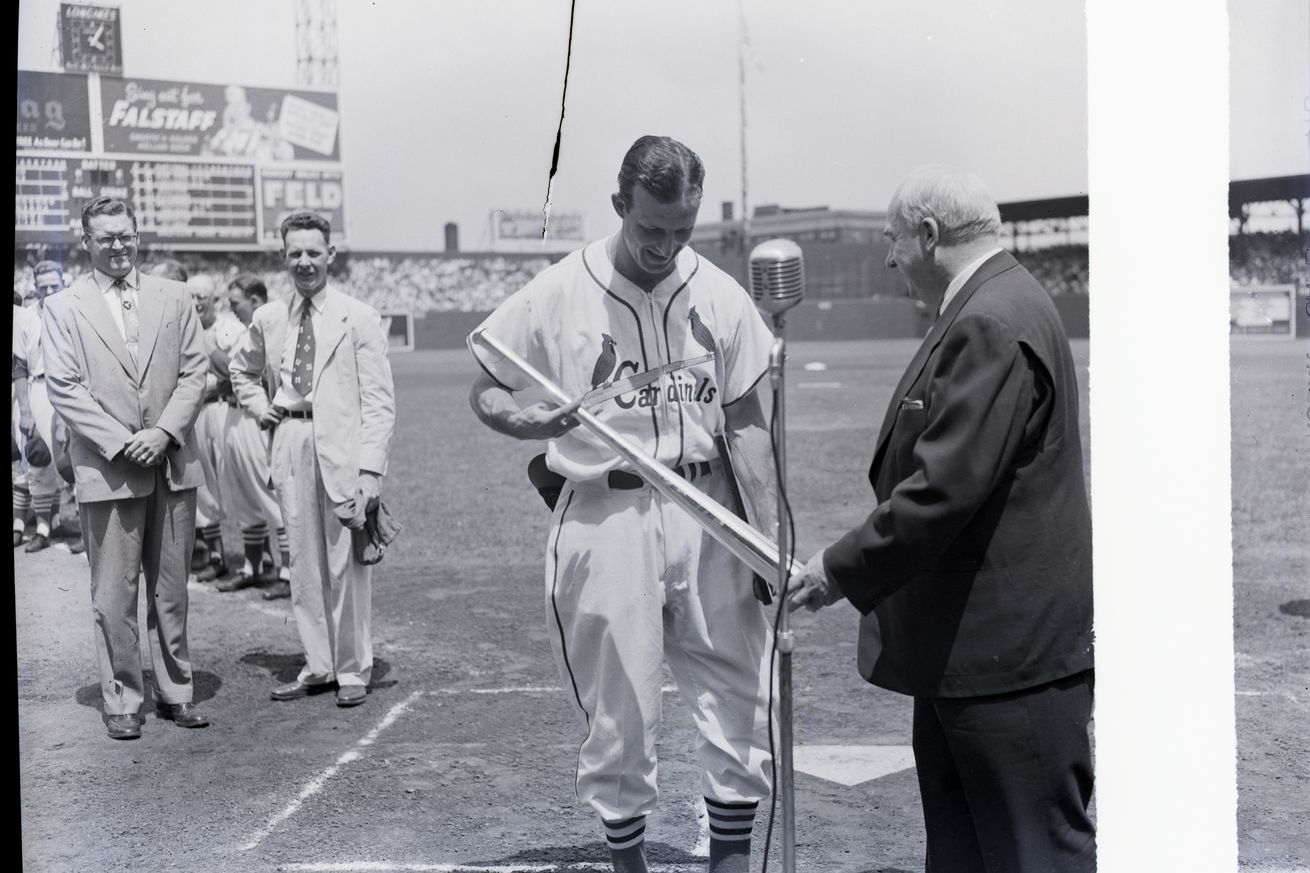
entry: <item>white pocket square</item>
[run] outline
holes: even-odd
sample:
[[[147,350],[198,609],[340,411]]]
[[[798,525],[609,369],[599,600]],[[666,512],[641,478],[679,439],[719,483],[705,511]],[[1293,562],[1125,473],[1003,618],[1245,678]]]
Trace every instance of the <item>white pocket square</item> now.
[[[923,401],[916,399],[906,397],[901,399],[899,408],[902,410],[923,410],[925,407]]]

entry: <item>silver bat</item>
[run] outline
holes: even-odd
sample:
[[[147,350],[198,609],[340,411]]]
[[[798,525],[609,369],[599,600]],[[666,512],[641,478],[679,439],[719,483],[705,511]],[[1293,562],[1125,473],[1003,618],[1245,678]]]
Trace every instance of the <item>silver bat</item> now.
[[[776,544],[728,509],[710,498],[584,408],[580,407],[572,414],[594,433],[610,448],[630,463],[638,474],[663,495],[689,513],[703,529],[761,578],[771,580],[778,577],[780,559]],[[560,404],[567,404],[573,401],[562,389],[520,356],[480,328],[469,336],[469,344],[481,344],[508,362]],[[802,565],[792,560],[788,575],[800,572]]]

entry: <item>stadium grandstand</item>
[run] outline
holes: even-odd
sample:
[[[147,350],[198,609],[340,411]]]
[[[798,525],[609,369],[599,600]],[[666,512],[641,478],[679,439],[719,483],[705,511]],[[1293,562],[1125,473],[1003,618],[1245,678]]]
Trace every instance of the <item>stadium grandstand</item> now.
[[[806,254],[807,302],[793,317],[798,335],[815,338],[846,338],[914,335],[924,328],[926,316],[913,306],[898,275],[885,267],[884,212],[757,206],[743,234],[743,222],[733,220],[730,204],[723,204],[723,220],[698,226],[692,243],[723,268],[744,280],[746,258],[756,242],[783,235],[799,242]],[[333,266],[334,278],[345,290],[387,313],[407,313],[415,322],[419,346],[459,344],[464,331],[560,255],[494,252],[386,253],[345,250]],[[1306,268],[1304,214],[1310,176],[1234,181],[1230,187],[1230,274],[1235,287],[1294,285],[1303,300]],[[1072,196],[1001,204],[1004,243],[1052,294],[1072,336],[1087,335],[1088,256],[1087,235],[1088,197]],[[200,252],[154,247],[143,251],[143,263],[176,257],[191,274],[206,274],[222,288],[241,271],[260,275],[274,294],[289,290],[287,274],[275,251]],[[53,245],[27,245],[16,250],[14,285],[16,296],[32,294],[32,265],[45,257],[63,261],[69,282],[87,268],[85,254],[78,248]],[[1298,306],[1297,336],[1309,335],[1303,306]],[[423,324],[441,315],[446,325]]]

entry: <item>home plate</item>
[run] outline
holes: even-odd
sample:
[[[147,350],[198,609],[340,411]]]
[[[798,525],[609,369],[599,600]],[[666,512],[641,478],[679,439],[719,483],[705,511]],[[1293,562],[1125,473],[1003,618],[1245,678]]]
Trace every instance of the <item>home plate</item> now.
[[[818,778],[848,786],[852,786],[914,767],[912,747],[906,746],[814,745],[804,745],[794,748],[793,762],[795,769]]]

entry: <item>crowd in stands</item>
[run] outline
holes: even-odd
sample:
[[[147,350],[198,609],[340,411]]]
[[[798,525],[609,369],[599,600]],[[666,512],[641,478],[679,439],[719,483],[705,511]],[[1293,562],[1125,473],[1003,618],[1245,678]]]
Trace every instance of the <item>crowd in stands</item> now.
[[[1232,283],[1241,286],[1276,284],[1294,284],[1305,277],[1310,259],[1306,241],[1294,231],[1273,233],[1248,233],[1230,236],[1229,266]]]
[[[384,312],[411,312],[416,317],[442,311],[489,311],[556,259],[545,256],[510,256],[494,254],[385,254],[343,252],[332,267],[333,278],[342,289]],[[1296,232],[1250,233],[1230,238],[1230,274],[1234,285],[1292,284],[1305,274],[1307,257],[1304,240]],[[276,252],[245,252],[241,253],[146,253],[142,260],[145,265],[164,257],[177,257],[191,275],[206,274],[222,289],[240,272],[252,272],[260,276],[274,296],[291,292],[290,279]],[[1016,257],[1052,295],[1079,295],[1088,293],[1088,248],[1084,245],[1062,245],[1015,252]],[[20,251],[15,261],[15,294],[30,294],[33,285],[31,266],[38,258]],[[65,254],[66,279],[71,282],[89,267],[83,252],[72,249]]]
[[[330,269],[334,283],[347,293],[371,304],[381,312],[410,312],[416,317],[443,311],[489,311],[552,262],[547,256],[461,255],[435,255],[364,254],[343,252]],[[261,277],[274,298],[292,292],[290,277],[276,253],[251,252],[226,254],[188,253],[144,254],[143,266],[165,257],[176,257],[191,276],[206,275],[221,289],[240,272],[251,272]],[[17,295],[30,295],[33,285],[30,259],[20,253],[15,265],[14,290]],[[81,252],[69,252],[63,265],[67,282],[75,281],[89,266]]]
[[[1056,245],[1042,248],[1011,252],[1016,258],[1052,296],[1071,295],[1084,295],[1088,293],[1088,249],[1086,245]]]

